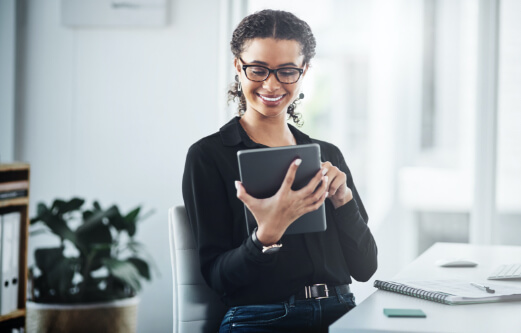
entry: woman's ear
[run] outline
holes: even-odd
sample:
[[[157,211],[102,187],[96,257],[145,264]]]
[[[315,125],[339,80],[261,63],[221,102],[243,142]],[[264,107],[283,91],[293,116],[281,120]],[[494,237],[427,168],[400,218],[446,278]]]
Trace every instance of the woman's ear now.
[[[304,71],[302,75],[303,76],[305,76],[307,72],[308,68],[309,70],[309,65],[306,63],[304,67]]]
[[[238,75],[239,74],[241,73],[241,65],[238,59],[239,58],[234,58],[234,66]]]

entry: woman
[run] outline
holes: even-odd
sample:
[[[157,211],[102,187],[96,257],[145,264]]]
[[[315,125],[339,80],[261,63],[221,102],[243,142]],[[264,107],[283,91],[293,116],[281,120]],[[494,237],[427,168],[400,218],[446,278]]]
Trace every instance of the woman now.
[[[300,88],[315,52],[315,40],[308,24],[288,12],[265,10],[245,17],[234,31],[231,43],[236,73],[236,82],[229,93],[232,98],[239,98],[239,116],[227,123],[216,133],[202,139],[191,146],[187,156],[183,180],[183,198],[198,244],[202,273],[209,286],[221,295],[223,302],[230,307],[221,324],[221,332],[306,332],[326,331],[330,324],[355,306],[353,294],[348,290],[352,277],[359,281],[367,281],[377,269],[377,247],[367,224],[368,217],[355,187],[349,170],[340,151],[334,145],[311,138],[286,122],[289,117],[298,123],[299,117],[295,112],[296,102],[303,97]],[[300,160],[296,160],[289,168],[280,190],[271,198],[257,199],[249,195],[239,181],[237,150],[304,144],[318,143],[321,149],[322,167],[307,186],[297,191],[291,190],[291,185]],[[303,214],[319,208],[324,203],[326,208],[327,230],[323,232],[293,235],[283,235],[288,226]],[[250,236],[247,232],[244,213],[244,204],[248,207],[257,220],[257,227]]]

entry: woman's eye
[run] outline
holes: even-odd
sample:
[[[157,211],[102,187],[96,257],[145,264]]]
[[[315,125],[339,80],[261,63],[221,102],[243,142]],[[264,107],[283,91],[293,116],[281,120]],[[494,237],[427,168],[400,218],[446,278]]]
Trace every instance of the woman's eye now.
[[[289,76],[293,76],[298,74],[298,72],[294,70],[282,70],[278,72],[280,74],[278,75],[289,77]]]
[[[259,68],[254,67],[250,68],[251,73],[255,75],[261,76],[265,76],[267,73],[267,71],[263,68]]]

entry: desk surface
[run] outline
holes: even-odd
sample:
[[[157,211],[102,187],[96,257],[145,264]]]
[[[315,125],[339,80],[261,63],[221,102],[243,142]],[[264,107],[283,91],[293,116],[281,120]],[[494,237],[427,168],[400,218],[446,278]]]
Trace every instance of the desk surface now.
[[[482,304],[446,305],[386,291],[378,290],[370,296],[347,314],[330,326],[329,333],[350,332],[488,332],[521,332],[521,302],[509,302]],[[480,280],[484,281],[493,270],[501,264],[521,262],[521,247],[513,246],[481,246],[465,244],[447,243],[436,243],[393,278],[400,279],[459,279]],[[426,314],[428,318],[388,318],[383,313],[383,308],[415,308],[422,309]],[[477,262],[479,266],[471,268],[445,268],[439,267],[434,263],[440,258],[467,258]],[[521,281],[494,281],[494,283],[501,283],[510,284],[521,287]]]

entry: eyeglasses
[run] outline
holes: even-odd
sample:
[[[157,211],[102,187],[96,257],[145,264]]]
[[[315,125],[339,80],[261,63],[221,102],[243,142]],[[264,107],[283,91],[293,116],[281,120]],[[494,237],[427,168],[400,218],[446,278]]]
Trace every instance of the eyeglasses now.
[[[264,66],[256,65],[244,65],[244,61],[240,58],[239,58],[243,64],[242,68],[244,71],[247,78],[252,81],[257,82],[261,82],[267,80],[271,73],[274,73],[277,79],[280,83],[287,84],[292,84],[297,82],[300,78],[304,70],[305,69],[288,67],[275,69],[271,69]]]

